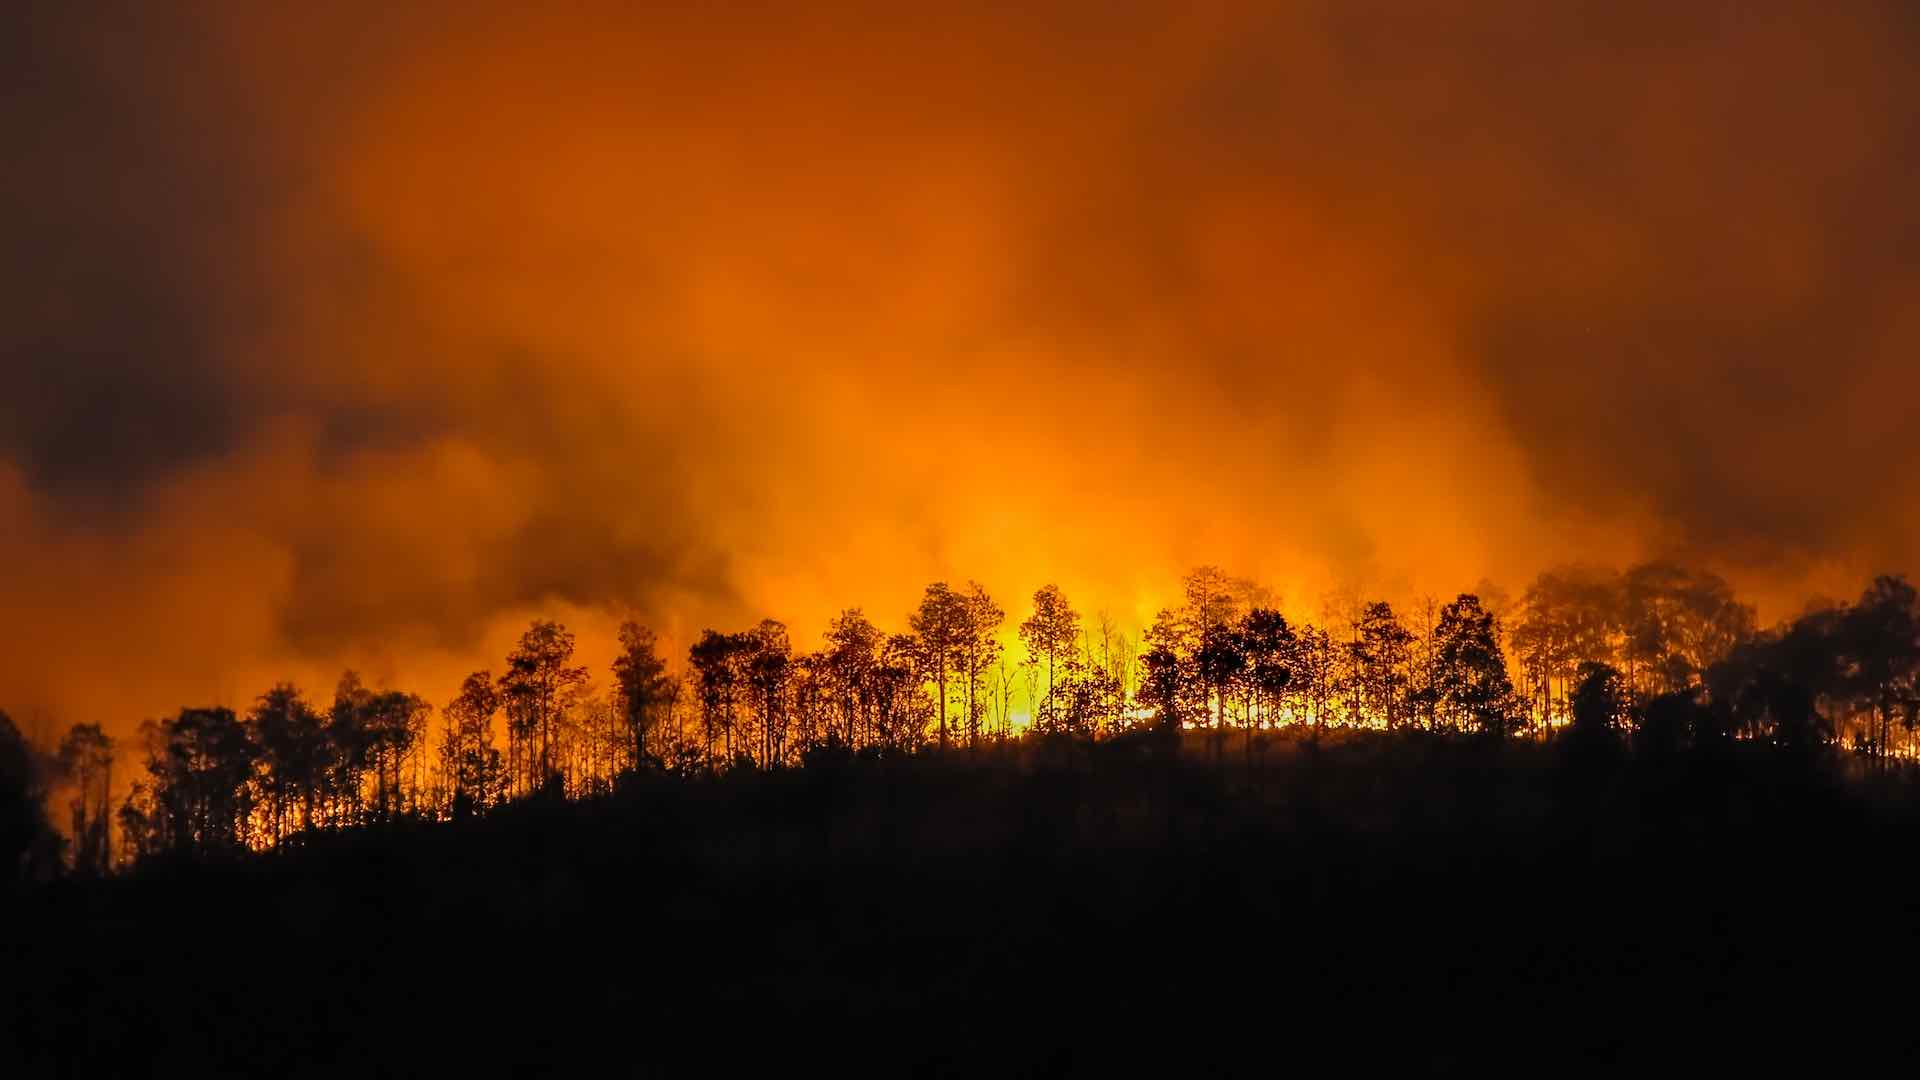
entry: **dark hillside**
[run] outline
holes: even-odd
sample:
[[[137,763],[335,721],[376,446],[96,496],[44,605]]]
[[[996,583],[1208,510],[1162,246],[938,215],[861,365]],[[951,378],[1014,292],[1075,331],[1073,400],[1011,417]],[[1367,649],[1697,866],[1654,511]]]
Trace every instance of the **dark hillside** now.
[[[1326,1058],[1462,1071],[1495,1062],[1530,1066],[1776,1063],[1787,1058],[1905,1053],[1914,1042],[1905,977],[1920,959],[1914,855],[1920,822],[1911,782],[1884,775],[1844,778],[1839,763],[1743,746],[1656,759],[1528,745],[1386,736],[1264,746],[1252,766],[1196,741],[1173,767],[1138,740],[988,756],[811,762],[807,769],[631,783],[601,800],[519,804],[478,820],[318,835],[276,854],[197,863],[155,862],[117,880],[60,882],[18,895],[8,926],[14,1043],[30,1075],[478,1073],[584,1067],[616,1074],[779,1067],[886,1073],[1095,1074],[1242,1062],[1268,1073]]]

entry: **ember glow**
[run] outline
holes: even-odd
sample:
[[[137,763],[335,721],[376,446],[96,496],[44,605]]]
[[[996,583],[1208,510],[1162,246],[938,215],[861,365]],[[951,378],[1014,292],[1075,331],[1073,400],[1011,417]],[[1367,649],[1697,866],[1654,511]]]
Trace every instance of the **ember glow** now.
[[[640,617],[681,657],[702,628],[781,618],[804,648],[843,606],[899,630],[927,582],[979,580],[1008,611],[1007,644],[1033,590],[1050,581],[1136,642],[1190,567],[1213,563],[1271,588],[1289,614],[1314,619],[1341,597],[1520,593],[1542,568],[1669,558],[1719,572],[1771,622],[1818,594],[1850,598],[1873,571],[1910,569],[1920,529],[1920,445],[1910,435],[1920,377],[1920,71],[1913,5],[1423,4],[1017,5],[1003,12],[839,3],[730,11],[624,4],[150,4],[120,9],[30,0],[0,34],[6,289],[0,291],[0,607],[0,691],[23,724],[97,722],[119,735],[188,701],[242,705],[280,677],[323,692],[346,666],[441,703],[538,615],[566,620],[601,673],[621,618]]]

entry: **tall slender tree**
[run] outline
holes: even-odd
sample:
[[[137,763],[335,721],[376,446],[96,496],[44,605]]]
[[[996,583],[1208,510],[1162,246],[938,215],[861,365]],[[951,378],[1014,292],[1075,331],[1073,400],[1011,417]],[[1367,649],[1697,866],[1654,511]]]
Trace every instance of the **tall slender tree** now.
[[[449,776],[455,817],[461,817],[495,803],[503,795],[500,756],[493,744],[492,720],[500,707],[501,695],[488,669],[469,674],[463,681],[460,690],[444,709],[449,723],[443,769]]]
[[[78,874],[98,876],[109,870],[111,854],[110,811],[114,743],[97,724],[75,724],[63,738],[56,754],[64,784],[71,793],[69,804],[74,869]]]
[[[4,709],[0,711],[0,886],[12,885],[15,880],[29,880],[56,874],[60,858],[60,838],[46,818],[47,771],[40,755]]]
[[[909,626],[920,647],[920,661],[923,674],[935,685],[939,746],[943,750],[949,746],[948,704],[949,688],[970,635],[968,605],[965,596],[952,590],[945,582],[936,582],[927,586],[919,606],[909,615]]]
[[[745,644],[741,636],[721,633],[708,629],[689,651],[689,658],[697,688],[702,715],[704,759],[709,772],[715,767],[714,746],[717,738],[725,739],[730,758],[737,686],[740,682],[737,658],[744,650]]]
[[[1279,718],[1281,705],[1293,678],[1298,642],[1297,635],[1282,613],[1268,608],[1253,608],[1243,619],[1238,635],[1246,662],[1246,683],[1250,696],[1246,713],[1247,753],[1251,755],[1253,730],[1256,725],[1271,723]]]
[[[785,755],[788,725],[790,719],[788,695],[793,668],[793,657],[789,637],[785,625],[770,619],[764,620],[744,637],[743,673],[750,692],[758,744],[757,753],[761,767],[774,768],[782,764]]]
[[[960,675],[965,691],[965,716],[968,747],[978,746],[987,694],[985,683],[990,668],[1000,655],[1001,647],[996,635],[1005,618],[1005,612],[996,605],[978,582],[969,582],[968,588],[961,596],[962,633],[958,653]]]
[[[587,668],[572,664],[576,638],[562,624],[547,620],[534,620],[507,659],[507,672],[499,682],[503,694],[514,707],[523,730],[534,742],[530,755],[530,776],[538,786],[549,784],[555,771],[553,753],[556,728],[585,692],[589,678]]]
[[[1409,683],[1410,647],[1414,639],[1387,602],[1377,601],[1365,606],[1358,623],[1355,650],[1356,674],[1361,684],[1361,698],[1371,716],[1389,730],[1395,730],[1405,717]]]
[[[1019,626],[1018,633],[1027,650],[1029,664],[1045,671],[1045,694],[1039,701],[1030,703],[1034,722],[1043,729],[1054,728],[1058,710],[1056,688],[1062,668],[1071,657],[1080,632],[1080,617],[1057,585],[1049,584],[1034,592],[1032,614]]]
[[[837,615],[829,625],[822,662],[825,690],[835,701],[840,724],[839,737],[849,748],[857,749],[872,737],[873,689],[871,679],[885,635],[867,619],[859,608],[849,608]]]
[[[618,637],[621,651],[613,662],[612,670],[620,701],[620,711],[631,740],[631,765],[636,769],[646,767],[652,758],[648,744],[649,735],[659,723],[669,695],[671,682],[666,662],[657,652],[657,640],[652,630],[628,620],[619,627]]]
[[[298,829],[313,827],[318,802],[326,783],[330,746],[323,717],[291,683],[279,683],[260,696],[251,711],[249,721],[260,752],[262,769],[261,780],[273,843],[277,843],[295,829],[294,812],[298,809]]]

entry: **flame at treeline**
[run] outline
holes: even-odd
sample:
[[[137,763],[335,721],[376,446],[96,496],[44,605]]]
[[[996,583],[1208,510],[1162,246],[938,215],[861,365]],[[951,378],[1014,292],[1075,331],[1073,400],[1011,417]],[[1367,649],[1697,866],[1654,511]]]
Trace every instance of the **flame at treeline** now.
[[[198,707],[146,725],[122,772],[134,785],[114,810],[112,741],[93,725],[73,728],[59,750],[77,862],[94,866],[173,847],[272,846],[313,829],[381,821],[455,819],[538,794],[581,799],[612,793],[624,777],[801,768],[835,758],[1000,752],[1015,744],[1090,742],[1182,733],[1255,760],[1273,742],[1357,731],[1545,739],[1570,726],[1587,738],[1631,738],[1643,749],[1752,738],[1780,745],[1843,745],[1870,758],[1914,757],[1920,702],[1920,596],[1902,577],[1877,578],[1854,604],[1816,610],[1766,631],[1721,578],[1660,562],[1618,573],[1570,567],[1540,575],[1517,601],[1466,593],[1397,611],[1388,601],[1328,602],[1323,622],[1288,619],[1270,591],[1207,566],[1185,575],[1181,603],[1161,610],[1136,639],[1104,618],[1091,625],[1057,586],[1043,586],[1013,618],[979,585],[930,584],[900,630],[884,630],[855,607],[839,613],[813,648],[771,618],[736,632],[706,631],[677,659],[650,629],[628,621],[600,686],[562,623],[534,620],[499,667],[473,671],[440,709],[408,691],[371,688],[349,672],[326,701],[277,683],[245,711]]]

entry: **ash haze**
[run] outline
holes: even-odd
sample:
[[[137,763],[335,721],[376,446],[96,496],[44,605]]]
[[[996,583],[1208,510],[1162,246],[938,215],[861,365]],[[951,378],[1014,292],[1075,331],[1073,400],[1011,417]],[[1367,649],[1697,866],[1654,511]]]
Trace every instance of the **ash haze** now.
[[[603,656],[612,623],[634,612],[680,647],[701,627],[780,617],[808,644],[843,605],[897,627],[927,581],[978,579],[1015,615],[1042,582],[1136,626],[1202,561],[1255,578],[1309,609],[1330,586],[1447,594],[1488,577],[1514,590],[1547,565],[1673,557],[1719,570],[1774,617],[1816,592],[1850,596],[1872,571],[1910,569],[1920,530],[1920,199],[1920,16],[1910,3],[1025,4],[997,13],[906,5],[160,4],[25,0],[0,23],[0,376],[0,701],[119,731],[187,702],[244,703],[281,676],[323,692],[344,665],[444,700],[465,670],[493,662],[532,614],[563,617]]]

